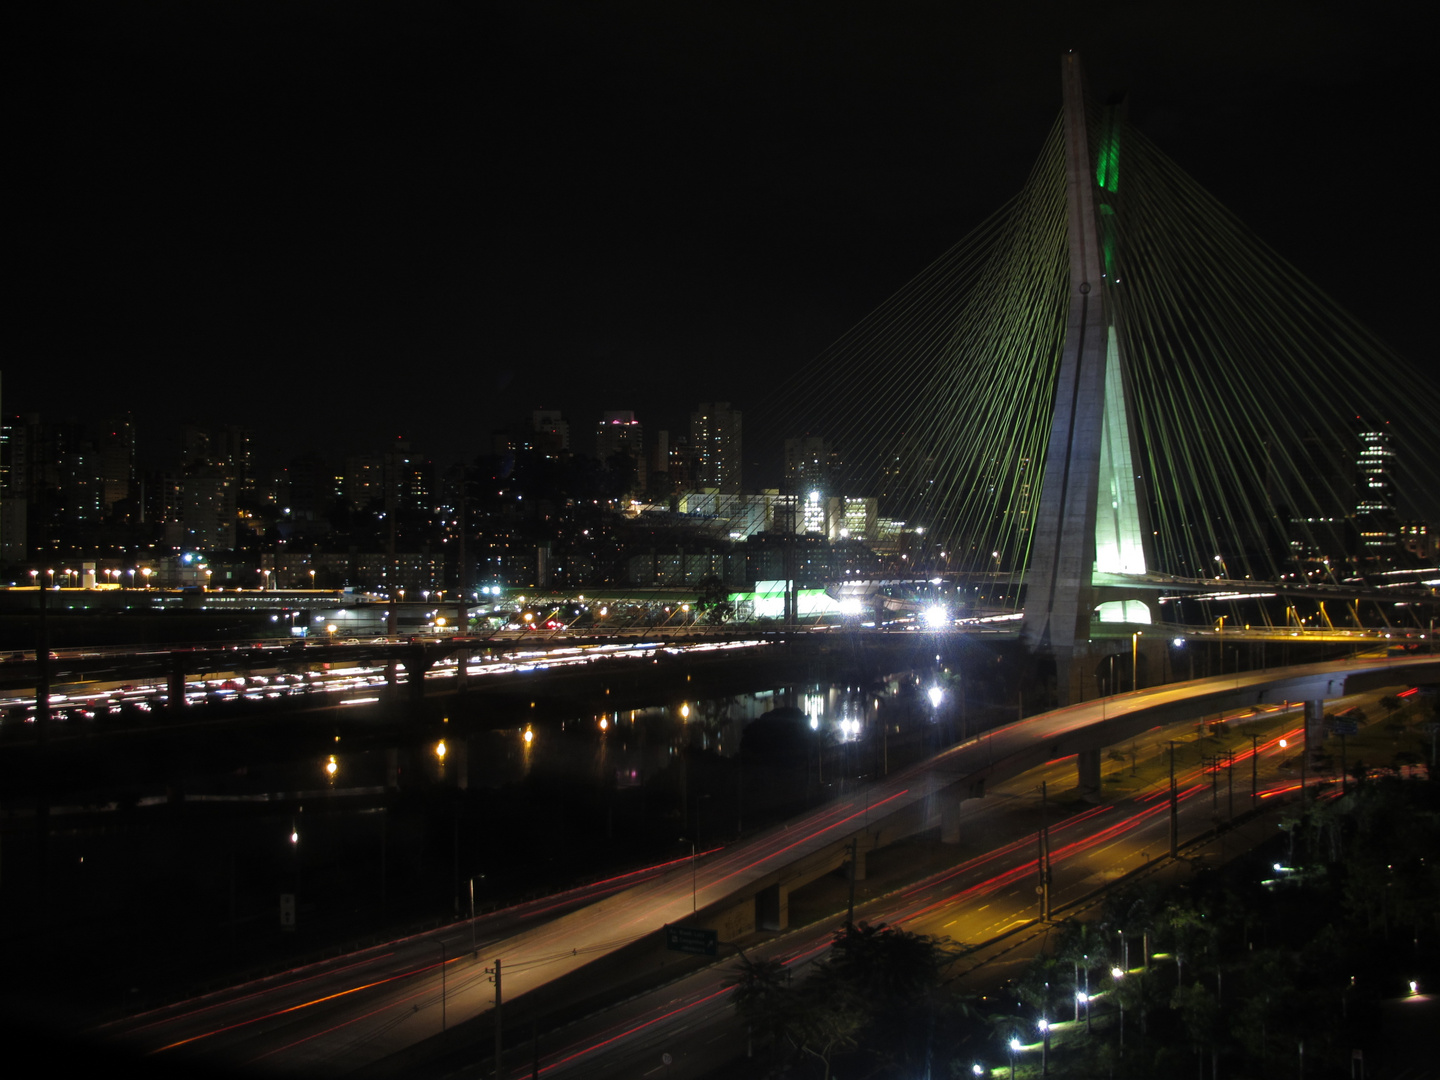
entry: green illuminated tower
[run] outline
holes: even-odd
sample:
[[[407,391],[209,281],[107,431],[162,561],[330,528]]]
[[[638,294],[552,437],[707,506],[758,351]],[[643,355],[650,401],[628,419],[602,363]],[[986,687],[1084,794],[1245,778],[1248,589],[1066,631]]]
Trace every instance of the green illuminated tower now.
[[[1107,110],[1097,123],[1099,152],[1091,157],[1091,135],[1078,56],[1072,53],[1063,57],[1065,168],[1070,267],[1068,316],[1034,539],[1030,554],[1023,627],[1025,640],[1035,650],[1055,657],[1060,698],[1068,701],[1071,662],[1089,641],[1093,621],[1104,614],[1108,621],[1149,622],[1148,608],[1133,600],[1099,611],[1096,575],[1141,575],[1151,563],[1141,480],[1135,466],[1136,444],[1124,360],[1106,292],[1120,287],[1114,249],[1120,170],[1119,124],[1113,110]]]

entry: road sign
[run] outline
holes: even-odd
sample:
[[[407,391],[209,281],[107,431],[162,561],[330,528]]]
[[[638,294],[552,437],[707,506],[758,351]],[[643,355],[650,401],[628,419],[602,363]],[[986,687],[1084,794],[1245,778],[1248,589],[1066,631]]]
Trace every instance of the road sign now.
[[[1336,718],[1332,721],[1334,733],[1338,735],[1352,736],[1358,733],[1358,724],[1354,719]]]
[[[666,926],[667,949],[699,955],[718,956],[718,931],[691,927]]]

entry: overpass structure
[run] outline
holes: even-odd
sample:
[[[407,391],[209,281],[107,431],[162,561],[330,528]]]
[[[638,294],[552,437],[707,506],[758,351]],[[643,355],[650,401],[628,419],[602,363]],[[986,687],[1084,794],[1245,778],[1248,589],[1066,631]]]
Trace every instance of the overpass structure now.
[[[1305,737],[1300,752],[1310,754],[1313,739],[1321,734],[1325,700],[1401,684],[1440,684],[1440,657],[1394,657],[1318,663],[1189,681],[1064,707],[990,731],[869,786],[858,798],[836,806],[830,821],[815,824],[805,836],[781,837],[780,858],[762,862],[746,849],[727,854],[708,869],[698,896],[709,904],[698,917],[725,939],[761,928],[779,929],[787,926],[788,894],[855,857],[857,878],[863,878],[865,853],[937,826],[945,843],[961,840],[960,803],[983,796],[987,787],[1058,759],[1076,758],[1078,789],[1087,796],[1099,796],[1102,751],[1156,728],[1193,721],[1206,714],[1265,705],[1303,704]]]
[[[1139,732],[1222,708],[1297,700],[1314,701],[1375,686],[1440,681],[1440,659],[1400,657],[1312,665],[1191,682],[1056,710],[1001,728],[850,793],[813,812],[732,846],[707,852],[667,873],[484,947],[479,956],[503,969],[506,1003],[625,950],[633,964],[651,964],[663,953],[668,929],[677,925],[713,931],[718,941],[738,940],[763,927],[785,927],[790,892],[840,867],[855,853],[857,872],[862,870],[865,853],[920,829],[940,826],[943,840],[960,841],[962,801],[982,795],[987,785],[1072,753],[1081,759],[1081,784],[1086,784],[1084,759]],[[367,1033],[362,1046],[333,1015],[321,1016],[322,1032],[286,1031],[285,1066],[291,1071],[327,1074],[377,1062],[377,1075],[396,1075],[411,1058],[398,1057],[437,1034],[433,1016],[409,1006],[416,991],[408,988],[392,1019]],[[453,1027],[491,1011],[494,989],[479,975],[464,976],[459,957],[453,956],[448,1019]],[[366,1015],[382,1010],[379,1001],[365,1003]]]
[[[1082,787],[1089,783],[1087,758],[1097,765],[1102,748],[1162,724],[1191,720],[1213,709],[1297,700],[1321,703],[1327,698],[1378,686],[1440,681],[1440,659],[1399,657],[1312,665],[1191,682],[1065,708],[1024,720],[947,750],[929,760],[866,785],[812,813],[730,847],[707,852],[670,872],[486,947],[485,955],[504,966],[507,1002],[626,948],[662,948],[666,929],[677,924],[714,931],[719,941],[737,940],[761,928],[787,926],[789,893],[856,858],[856,872],[862,872],[865,853],[919,830],[939,826],[944,840],[959,842],[963,820],[958,812],[963,800],[982,796],[987,785],[1058,758],[1077,756]],[[377,1034],[366,1053],[396,1054],[434,1034],[432,1021],[406,1015]],[[292,1041],[292,1068],[335,1069],[336,1063],[324,1039]],[[489,989],[477,987],[450,1000],[451,1024],[458,1024],[490,1009]]]

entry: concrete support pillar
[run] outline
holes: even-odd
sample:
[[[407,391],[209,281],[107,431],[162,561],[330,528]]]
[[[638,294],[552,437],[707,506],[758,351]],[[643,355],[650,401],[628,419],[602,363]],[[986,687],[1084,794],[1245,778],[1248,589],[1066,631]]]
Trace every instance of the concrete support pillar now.
[[[962,831],[961,824],[961,815],[962,799],[958,793],[949,791],[941,793],[941,842],[945,844],[958,844],[961,840]]]
[[[408,698],[417,699],[424,697],[424,679],[430,665],[423,661],[413,661],[404,663],[407,678],[406,689]]]
[[[1076,756],[1077,772],[1077,786],[1083,797],[1090,798],[1099,796],[1101,789],[1101,754],[1099,749],[1078,752]]]
[[[468,685],[468,677],[469,655],[468,650],[463,650],[456,656],[457,664],[456,683],[457,689],[465,689]]]
[[[169,670],[167,674],[167,691],[169,708],[177,709],[185,705],[186,674],[183,660],[172,654]]]
[[[788,930],[788,908],[789,890],[786,885],[777,883],[758,893],[755,900],[757,925],[763,930]]]
[[[1322,747],[1324,735],[1324,700],[1304,702],[1304,732],[1302,740],[1302,753],[1307,754],[1307,760],[1313,762],[1313,757]]]

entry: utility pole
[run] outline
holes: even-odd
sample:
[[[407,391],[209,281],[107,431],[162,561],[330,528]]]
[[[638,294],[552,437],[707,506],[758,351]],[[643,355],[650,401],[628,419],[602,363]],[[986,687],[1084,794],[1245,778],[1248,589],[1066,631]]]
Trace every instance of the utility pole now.
[[[1048,837],[1047,808],[1047,784],[1042,780],[1042,819],[1039,839],[1040,849],[1040,885],[1042,901],[1042,919],[1048,923],[1051,917],[1051,899],[1050,890],[1051,876]]]
[[[858,865],[857,861],[858,851],[858,836],[852,837],[849,873],[849,897],[846,924],[847,929],[852,928],[854,924],[853,916],[855,901],[855,889]]]
[[[1172,859],[1178,857],[1178,802],[1175,778],[1175,749],[1174,742],[1170,740],[1169,747],[1170,754],[1169,769],[1169,789],[1170,823],[1169,837],[1170,845],[1170,855]]]
[[[1252,744],[1252,811],[1255,807],[1258,799],[1258,788],[1257,784],[1258,776],[1258,735],[1251,734]]]
[[[495,1023],[495,1074],[496,1080],[501,1080],[503,1075],[502,1010],[502,963],[501,958],[495,958],[494,967],[486,972],[492,974],[495,987],[495,1001],[494,1005]]]

